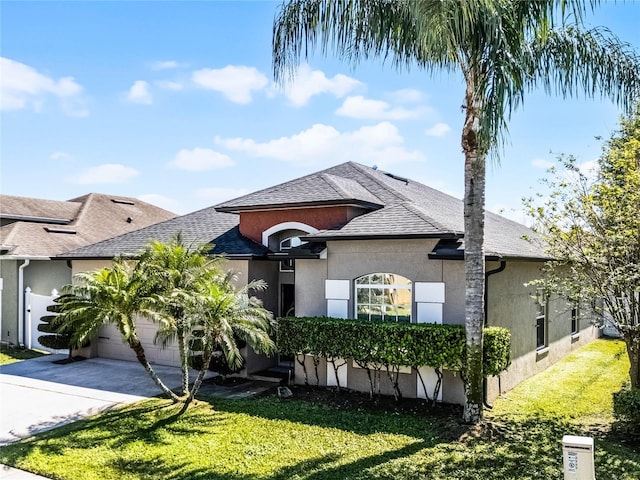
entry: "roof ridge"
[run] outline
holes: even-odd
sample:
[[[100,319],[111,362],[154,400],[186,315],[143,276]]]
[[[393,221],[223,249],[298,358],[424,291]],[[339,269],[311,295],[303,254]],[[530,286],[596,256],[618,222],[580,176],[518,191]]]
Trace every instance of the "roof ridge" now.
[[[362,173],[364,174],[374,181],[383,188],[389,191],[401,200],[405,202],[411,201],[411,199],[404,194],[393,187],[383,182],[379,179],[371,172],[378,172],[378,171],[364,165],[351,161],[346,163],[348,163],[352,165]]]
[[[70,224],[74,226],[79,226],[83,219],[89,207],[89,205],[93,200],[96,194],[92,193],[85,194],[86,200],[82,201],[81,206],[76,217]],[[78,197],[81,198],[83,197]]]
[[[444,231],[449,230],[455,231],[456,230],[442,224],[429,215],[428,216],[421,206],[412,201],[407,201],[400,204],[415,214],[425,221],[429,223],[435,227],[440,229]]]
[[[345,198],[347,197],[347,192],[338,185],[338,183],[330,177],[336,177],[336,175],[333,175],[325,171],[319,175],[332,189],[342,197]]]

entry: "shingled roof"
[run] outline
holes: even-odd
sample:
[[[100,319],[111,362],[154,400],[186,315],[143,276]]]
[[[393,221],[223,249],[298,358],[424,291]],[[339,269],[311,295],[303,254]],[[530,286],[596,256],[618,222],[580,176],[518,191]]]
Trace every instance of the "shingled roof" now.
[[[63,254],[62,258],[112,258],[119,255],[136,256],[150,240],[167,241],[180,232],[187,242],[215,244],[213,253],[224,253],[230,256],[250,257],[263,256],[269,253],[266,248],[242,236],[239,231],[237,214],[244,211],[306,206],[343,205],[356,205],[371,209],[368,213],[354,218],[344,226],[333,230],[323,230],[305,237],[316,245],[330,240],[426,238],[459,239],[464,237],[463,202],[458,199],[420,183],[352,162],[348,162],[211,207]],[[542,241],[527,227],[490,212],[486,212],[485,249],[488,257],[507,258],[546,259]]]
[[[355,205],[373,208],[379,208],[383,206],[383,202],[358,182],[345,176],[332,174],[327,170],[302,177],[225,202],[217,206],[217,210],[223,212],[238,212],[258,209],[296,207],[311,205],[315,206],[326,205]]]
[[[51,257],[63,252],[86,245],[174,217],[175,214],[143,201],[133,198],[91,193],[86,195],[66,201],[58,201],[0,195],[0,215],[3,225],[0,229],[0,241],[4,257]]]
[[[349,162],[323,171],[335,175],[344,175],[351,179],[360,183],[385,202],[384,208],[355,218],[339,230],[326,230],[307,236],[314,240],[334,240],[354,238],[392,238],[413,237],[460,238],[464,236],[463,204],[461,200],[420,183],[352,162]],[[491,212],[485,211],[485,252],[488,257],[511,258],[548,259],[542,239],[528,227]]]
[[[238,224],[238,216],[233,214],[217,212],[213,206],[159,223],[113,238],[67,252],[58,257],[68,259],[95,258],[109,259],[117,256],[130,257],[137,257],[150,241],[168,242],[179,232],[186,244],[198,245],[207,243],[212,245],[211,254],[222,254],[232,257],[240,257],[263,256],[267,251],[266,247],[258,244],[240,234]]]

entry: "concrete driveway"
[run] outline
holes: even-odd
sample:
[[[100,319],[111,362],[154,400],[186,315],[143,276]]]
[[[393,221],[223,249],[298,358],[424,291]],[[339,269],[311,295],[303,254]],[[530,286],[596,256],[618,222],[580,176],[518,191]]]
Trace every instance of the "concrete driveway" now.
[[[159,389],[138,363],[100,358],[89,359],[64,365],[55,364],[51,361],[64,359],[66,355],[48,355],[0,367],[0,445],[4,445],[49,429],[87,417],[124,404],[159,395]],[[155,370],[169,388],[178,388],[181,383],[180,369],[174,367],[154,366]]]

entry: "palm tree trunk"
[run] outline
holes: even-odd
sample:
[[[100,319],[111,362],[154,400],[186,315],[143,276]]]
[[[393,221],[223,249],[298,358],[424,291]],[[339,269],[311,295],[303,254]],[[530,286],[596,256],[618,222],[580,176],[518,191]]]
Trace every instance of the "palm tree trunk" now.
[[[210,362],[212,357],[212,351],[207,351],[203,353],[203,361],[202,366],[198,374],[190,392],[186,400],[186,405],[190,404],[199,390],[203,381],[205,375],[209,367]]]
[[[484,296],[485,263],[484,256],[484,223],[486,158],[482,147],[478,143],[479,117],[480,107],[474,93],[474,79],[467,77],[466,117],[462,135],[462,146],[465,156],[464,235],[465,249],[465,317],[466,339],[465,389],[466,399],[463,417],[464,422],[476,424],[482,418],[483,384],[482,360],[483,354]]]
[[[189,391],[189,367],[188,356],[187,341],[185,333],[186,328],[184,320],[177,320],[177,337],[182,377],[182,382],[181,391],[183,396],[188,395]]]
[[[146,355],[143,346],[137,337],[131,336],[128,341],[130,347],[135,352],[137,360],[145,369],[148,374],[156,384],[174,403],[178,403],[182,401],[180,397],[178,396],[165,385],[158,376],[153,369],[146,358]]]

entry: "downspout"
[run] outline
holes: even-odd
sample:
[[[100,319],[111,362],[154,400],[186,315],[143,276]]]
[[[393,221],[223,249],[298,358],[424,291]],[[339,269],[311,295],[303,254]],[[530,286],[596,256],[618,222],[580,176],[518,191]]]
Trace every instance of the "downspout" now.
[[[501,272],[506,269],[506,261],[501,259],[499,268],[485,272],[485,278],[484,301],[484,320],[485,327],[488,326],[488,281],[490,276]],[[483,403],[486,408],[491,409],[493,408],[493,405],[488,402],[487,397],[488,384],[486,375],[483,380]],[[500,377],[499,380],[500,383]]]
[[[18,342],[20,346],[25,346],[25,341],[24,334],[25,336],[24,313],[24,270],[30,263],[30,259],[25,259],[22,265],[19,266],[18,273],[18,338]]]

